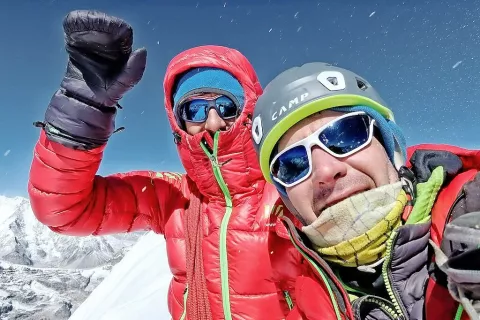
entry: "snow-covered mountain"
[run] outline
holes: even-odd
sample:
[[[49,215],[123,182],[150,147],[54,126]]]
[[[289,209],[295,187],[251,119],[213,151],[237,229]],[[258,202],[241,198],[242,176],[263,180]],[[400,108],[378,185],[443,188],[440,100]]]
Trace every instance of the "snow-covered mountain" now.
[[[144,233],[137,233],[116,235],[100,237],[74,237],[58,235],[37,221],[33,214],[28,200],[20,197],[9,198],[0,195],[0,284],[0,319],[30,319],[57,320],[68,319],[75,310],[110,272],[113,265],[117,264]]]
[[[171,319],[168,309],[167,300],[167,294],[171,278],[171,274],[168,264],[165,249],[165,241],[163,236],[151,232],[141,237],[120,262],[114,266],[110,274],[91,294],[81,306],[77,309],[69,320],[130,320],[134,319],[149,320],[164,320]]]

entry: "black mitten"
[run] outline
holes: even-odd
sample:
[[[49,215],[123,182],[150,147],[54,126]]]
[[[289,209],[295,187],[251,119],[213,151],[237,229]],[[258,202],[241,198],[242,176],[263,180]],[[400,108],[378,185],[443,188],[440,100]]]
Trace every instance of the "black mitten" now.
[[[69,55],[69,59],[66,73],[62,81],[60,89],[54,94],[46,111],[44,129],[50,140],[58,142],[70,148],[85,150],[96,148],[106,143],[115,129],[116,105],[123,95],[141,80],[146,66],[146,50],[142,48],[132,52],[133,34],[132,27],[123,20],[95,11],[76,10],[69,13],[64,20],[63,24],[65,35],[66,49]]]

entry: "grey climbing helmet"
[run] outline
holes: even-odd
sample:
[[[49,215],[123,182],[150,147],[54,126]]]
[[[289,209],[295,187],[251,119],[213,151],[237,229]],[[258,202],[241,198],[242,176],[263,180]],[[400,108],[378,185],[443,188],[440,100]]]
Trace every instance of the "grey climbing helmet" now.
[[[365,79],[351,71],[322,62],[313,62],[286,70],[273,79],[265,88],[263,93],[257,101],[253,116],[252,135],[254,146],[258,156],[261,169],[266,180],[273,184],[269,170],[269,162],[279,140],[293,125],[313,114],[328,109],[347,106],[364,106],[372,109],[389,121],[394,123],[394,117],[392,111],[386,107],[384,102],[377,92]]]

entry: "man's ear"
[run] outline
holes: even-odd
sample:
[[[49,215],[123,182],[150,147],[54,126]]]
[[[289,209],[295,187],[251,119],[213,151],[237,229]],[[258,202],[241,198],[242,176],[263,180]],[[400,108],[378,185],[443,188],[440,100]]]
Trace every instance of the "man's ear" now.
[[[373,128],[374,126],[373,136],[384,146],[385,146],[384,142],[383,137],[378,127],[374,125]]]

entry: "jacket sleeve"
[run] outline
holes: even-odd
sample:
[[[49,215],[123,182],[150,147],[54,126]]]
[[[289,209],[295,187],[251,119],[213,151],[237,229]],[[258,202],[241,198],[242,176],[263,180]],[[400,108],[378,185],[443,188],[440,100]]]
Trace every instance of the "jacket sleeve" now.
[[[467,314],[472,319],[478,319],[480,316],[480,243],[480,230],[479,226],[480,218],[480,173],[474,170],[475,174],[473,179],[467,182],[463,185],[462,192],[455,202],[451,210],[451,214],[444,228],[442,242],[439,248],[435,243],[431,243],[435,253],[435,260],[438,267],[442,270],[446,277],[444,285],[448,290],[453,299],[461,303],[464,310],[464,315]]]
[[[158,233],[164,233],[165,224],[175,208],[182,207],[185,203],[182,188],[182,181],[184,177],[179,174],[144,171],[116,174],[105,177],[96,175],[103,155],[104,146],[88,151],[74,150],[55,142],[49,141],[43,130],[34,150],[34,155],[31,167],[28,188],[33,212],[39,221],[58,233],[77,236],[113,234],[141,230],[152,230]]]

